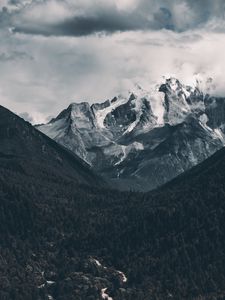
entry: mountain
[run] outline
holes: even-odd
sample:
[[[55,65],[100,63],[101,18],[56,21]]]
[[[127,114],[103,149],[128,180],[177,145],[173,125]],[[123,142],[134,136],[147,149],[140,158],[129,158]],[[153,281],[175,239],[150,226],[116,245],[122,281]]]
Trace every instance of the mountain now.
[[[92,300],[112,299],[117,300],[137,299],[144,300],[156,299],[160,300],[171,299],[198,300],[224,299],[225,293],[225,237],[225,148],[219,151],[199,165],[181,175],[155,191],[144,193],[121,192],[90,185],[88,177],[90,172],[74,155],[52,141],[36,130],[32,126],[5,109],[0,107],[0,143],[1,147],[0,172],[0,299],[9,300],[40,300],[44,299],[63,300],[69,299]],[[63,164],[58,165],[57,155],[63,160]],[[42,151],[42,145],[46,146],[47,153]],[[69,166],[75,158],[76,165]],[[69,152],[69,160],[63,156]]]
[[[55,118],[51,120],[48,124],[37,126],[39,130],[66,147],[75,153],[92,166],[93,169],[109,181],[111,185],[123,189],[135,189],[143,191],[151,190],[163,184],[202,161],[224,146],[225,142],[225,98],[210,96],[210,89],[213,85],[212,80],[208,78],[204,94],[198,80],[194,86],[186,86],[174,78],[169,78],[161,85],[147,91],[136,85],[133,91],[98,104],[91,105],[86,102],[72,104]]]
[[[78,185],[80,184],[95,185],[101,185],[101,179],[93,173],[89,166],[73,153],[62,146],[61,146],[34,128],[33,126],[5,108],[0,105],[0,166],[5,169],[7,173],[16,172],[32,177],[40,176],[42,180],[56,177],[58,181],[61,177],[62,180],[66,179],[72,181]]]

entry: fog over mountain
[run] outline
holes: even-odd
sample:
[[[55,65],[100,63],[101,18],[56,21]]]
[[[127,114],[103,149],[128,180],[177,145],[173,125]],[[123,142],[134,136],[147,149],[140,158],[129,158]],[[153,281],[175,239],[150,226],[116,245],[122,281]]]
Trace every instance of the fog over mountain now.
[[[19,114],[30,113],[26,118],[34,123],[45,122],[48,117],[54,115],[72,102],[88,101],[92,103],[110,99],[116,94],[130,89],[134,83],[139,83],[143,86],[147,87],[153,83],[162,82],[162,76],[174,76],[186,84],[190,84],[195,76],[203,78],[213,77],[215,85],[214,93],[220,96],[225,94],[223,70],[225,66],[224,53],[224,1],[219,0],[209,1],[176,0],[172,1],[120,0],[111,0],[107,1],[99,0],[90,1],[54,0],[2,0],[0,4],[0,66],[1,70],[0,79],[0,102]]]

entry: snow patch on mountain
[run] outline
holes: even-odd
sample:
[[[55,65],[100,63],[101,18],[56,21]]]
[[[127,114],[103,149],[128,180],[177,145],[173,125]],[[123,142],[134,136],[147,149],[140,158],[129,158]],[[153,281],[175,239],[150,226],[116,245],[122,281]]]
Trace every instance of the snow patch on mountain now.
[[[102,299],[107,300],[113,300],[112,296],[111,298],[107,293],[106,294],[107,288],[103,288],[101,291],[101,295]]]
[[[88,260],[90,260],[90,262],[94,264],[98,269],[103,271],[106,274],[110,274],[110,276],[115,276],[120,279],[120,280],[123,286],[128,280],[126,276],[123,272],[110,268],[108,268],[100,263],[100,261],[95,258],[92,257]],[[107,300],[113,300],[113,298],[109,296],[108,292],[108,288],[106,287],[105,287],[101,289],[101,298]]]
[[[142,143],[138,142],[133,142],[133,143],[127,146],[121,145],[122,152],[122,156],[121,156],[119,161],[115,163],[115,167],[116,166],[122,163],[126,158],[130,152],[136,150],[136,151],[140,151],[144,150],[144,145]]]
[[[212,129],[211,128],[207,126],[208,118],[208,117],[205,113],[203,114],[199,117],[200,124],[202,125],[203,129],[204,128],[211,131]]]
[[[218,129],[214,129],[214,132],[216,136],[216,138],[220,139],[224,146],[225,146],[225,136],[222,131],[221,129],[217,128]]]
[[[125,283],[126,283],[128,279],[127,279],[126,275],[122,272],[121,271],[117,271],[118,274],[121,275],[122,279],[122,282]]]
[[[110,106],[108,106],[108,107],[96,110],[95,108],[94,112],[96,117],[96,121],[99,128],[105,128],[104,123],[104,121],[107,115],[118,107],[128,102],[129,99],[120,95],[115,102],[111,102]]]
[[[154,114],[157,118],[157,125],[159,126],[163,126],[164,124],[164,104],[163,106],[164,100],[164,94],[161,92],[155,89],[154,89],[148,97],[150,98],[149,100],[151,103],[152,109]]]

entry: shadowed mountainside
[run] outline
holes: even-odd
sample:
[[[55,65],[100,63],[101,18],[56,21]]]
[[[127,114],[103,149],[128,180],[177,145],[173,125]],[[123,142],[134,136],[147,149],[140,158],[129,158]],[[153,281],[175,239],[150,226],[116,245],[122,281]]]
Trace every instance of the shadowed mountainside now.
[[[49,140],[15,115],[1,107],[0,114],[0,231],[1,238],[0,251],[0,299],[9,300],[36,300],[51,299],[60,300],[77,299],[101,300],[107,293],[113,300],[190,299],[225,299],[225,239],[225,149],[221,150],[203,163],[159,189],[147,194],[111,191],[86,184],[92,176],[88,169],[77,160],[69,169],[69,161],[64,156],[65,150],[53,142],[53,147],[48,144]],[[47,159],[41,146],[46,143]]]

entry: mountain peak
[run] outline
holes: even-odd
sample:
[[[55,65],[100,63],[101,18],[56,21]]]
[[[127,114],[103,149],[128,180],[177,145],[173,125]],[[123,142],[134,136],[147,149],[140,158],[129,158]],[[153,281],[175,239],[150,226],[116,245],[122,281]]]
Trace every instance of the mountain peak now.
[[[180,82],[177,78],[173,77],[169,77],[171,78],[166,79],[166,84],[173,90],[175,90],[181,87],[182,86]]]
[[[40,171],[41,165],[48,175],[51,177],[53,173],[61,174],[62,176],[71,177],[77,182],[86,184],[97,183],[99,179],[92,173],[89,165],[82,161],[80,157],[60,145],[42,133],[30,124],[9,110],[0,105],[0,157],[6,155],[11,155],[14,160],[6,162],[0,162],[7,165],[15,167],[20,166],[19,169],[28,174],[38,172]]]
[[[89,109],[90,105],[87,101],[83,101],[81,102],[72,102],[69,106],[68,108],[72,111],[77,110]]]
[[[80,156],[102,174],[112,178],[118,178],[131,179],[142,186],[146,183],[145,179],[150,178],[152,188],[162,183],[201,161],[223,146],[224,142],[225,128],[224,101],[215,97],[205,96],[202,91],[202,83],[198,81],[190,86],[183,84],[175,77],[166,78],[162,85],[155,88],[145,89],[136,84],[131,91],[100,103],[90,105],[86,102],[78,103],[72,103],[69,107],[69,112],[61,112],[63,117],[49,125],[40,126],[39,129]],[[213,83],[209,79],[209,84]]]
[[[176,93],[181,91],[184,87],[180,82],[179,80],[174,77],[169,77],[171,78],[167,78],[164,83],[160,85],[159,91],[166,93],[166,92],[169,93]]]

